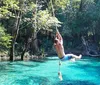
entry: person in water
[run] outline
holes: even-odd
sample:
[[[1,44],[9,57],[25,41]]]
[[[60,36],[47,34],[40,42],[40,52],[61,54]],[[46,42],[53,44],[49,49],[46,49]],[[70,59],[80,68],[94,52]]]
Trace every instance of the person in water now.
[[[74,61],[77,59],[79,59],[83,56],[80,54],[79,56],[72,54],[65,54],[64,49],[63,43],[63,39],[60,33],[59,32],[58,30],[56,33],[56,36],[54,42],[54,46],[56,50],[58,56],[61,61],[71,60]]]

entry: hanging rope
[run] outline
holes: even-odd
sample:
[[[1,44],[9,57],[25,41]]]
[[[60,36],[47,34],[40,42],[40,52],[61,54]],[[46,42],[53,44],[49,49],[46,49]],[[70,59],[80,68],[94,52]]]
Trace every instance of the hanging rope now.
[[[59,63],[58,72],[58,76],[61,81],[63,80],[61,70],[60,72],[61,67],[60,69],[61,65],[61,62],[59,58]],[[55,17],[54,9],[53,2],[52,0],[51,1],[52,12],[52,16]],[[56,32],[59,32],[56,24],[55,23],[56,27]]]
[[[61,81],[63,80],[61,71],[60,70],[61,63],[59,59],[59,65],[58,76]]]
[[[36,0],[36,4],[35,15],[35,30],[37,30],[37,13],[38,1]]]
[[[58,76],[61,81],[63,80],[62,75],[60,70],[61,68],[60,69],[61,63],[60,59],[59,58],[59,62],[58,66],[59,64],[58,71]],[[52,1],[53,2],[52,0],[51,0],[52,13],[52,16],[55,17],[54,9]],[[35,16],[36,14],[35,19],[35,28],[37,28],[37,19],[36,21],[37,15],[37,6],[36,9]],[[57,26],[55,22],[56,32],[59,32]],[[36,1],[36,7],[37,5],[37,0]]]
[[[51,4],[52,10],[52,16],[55,17],[54,9],[53,2],[52,0],[51,0]],[[55,23],[56,27],[56,31],[58,32],[58,29],[56,24]]]

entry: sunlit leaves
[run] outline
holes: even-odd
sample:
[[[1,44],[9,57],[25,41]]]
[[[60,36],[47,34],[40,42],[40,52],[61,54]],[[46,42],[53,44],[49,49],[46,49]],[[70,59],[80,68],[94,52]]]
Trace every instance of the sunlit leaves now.
[[[10,46],[11,36],[5,32],[5,31],[4,27],[0,25],[0,47],[4,47],[9,48]]]
[[[62,26],[60,24],[62,23],[55,17],[49,17],[49,19],[46,24],[48,24],[49,27],[53,27],[51,26],[57,27],[55,26],[59,27]]]
[[[0,18],[3,17],[5,17],[12,16],[12,12],[10,11],[19,10],[18,3],[20,3],[16,0],[1,0],[0,4],[2,4],[0,7],[0,16],[1,14]]]
[[[42,29],[40,28],[45,29],[49,29],[56,26],[60,26],[61,22],[55,17],[52,16],[48,11],[49,10],[42,10],[44,11],[39,11],[37,14],[37,22],[38,28]]]
[[[70,0],[55,0],[55,4],[57,7],[61,7],[63,9],[67,8],[66,7],[70,2]]]

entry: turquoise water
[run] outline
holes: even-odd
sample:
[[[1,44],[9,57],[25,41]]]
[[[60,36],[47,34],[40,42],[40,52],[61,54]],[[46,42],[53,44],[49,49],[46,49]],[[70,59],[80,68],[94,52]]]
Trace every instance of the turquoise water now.
[[[84,58],[78,61],[74,62],[66,61],[68,62],[62,62],[61,69],[62,74],[63,78],[63,81],[60,81],[58,77],[58,58],[56,57],[52,58],[48,58],[45,62],[41,62],[25,61],[8,62],[0,62],[0,85],[100,85],[100,59],[94,58]]]

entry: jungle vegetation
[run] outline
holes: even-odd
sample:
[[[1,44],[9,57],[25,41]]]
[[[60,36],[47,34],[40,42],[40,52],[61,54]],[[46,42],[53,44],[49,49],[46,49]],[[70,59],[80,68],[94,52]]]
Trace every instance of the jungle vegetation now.
[[[3,53],[8,55],[9,57],[10,55],[10,60],[13,61],[15,56],[21,56],[21,59],[22,61],[25,54],[26,53],[28,53],[30,55],[40,55],[43,53],[51,54],[55,53],[55,51],[53,45],[53,41],[55,33],[55,27],[57,27],[62,35],[64,39],[64,45],[66,52],[71,50],[75,50],[79,51],[79,53],[87,54],[87,52],[91,52],[91,54],[95,54],[97,55],[99,54],[100,44],[100,0],[0,0],[0,54],[2,55]]]

